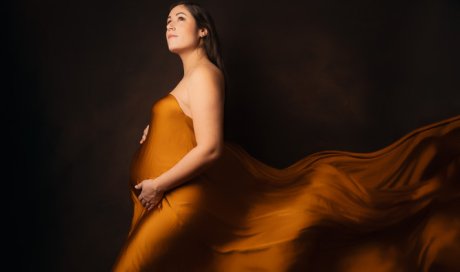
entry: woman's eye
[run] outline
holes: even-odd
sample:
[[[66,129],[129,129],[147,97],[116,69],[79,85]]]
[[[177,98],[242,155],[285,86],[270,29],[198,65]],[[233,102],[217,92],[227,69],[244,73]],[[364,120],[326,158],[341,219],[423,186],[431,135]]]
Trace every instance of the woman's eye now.
[[[178,17],[178,20],[185,20],[185,18],[183,17]],[[166,26],[171,22],[172,21],[167,21]]]

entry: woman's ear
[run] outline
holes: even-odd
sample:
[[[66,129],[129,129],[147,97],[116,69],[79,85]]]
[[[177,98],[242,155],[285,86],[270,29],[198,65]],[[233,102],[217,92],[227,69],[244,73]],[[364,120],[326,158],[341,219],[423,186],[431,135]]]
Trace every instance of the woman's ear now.
[[[208,35],[208,32],[206,28],[204,28],[201,30],[200,37],[204,37],[204,36]]]

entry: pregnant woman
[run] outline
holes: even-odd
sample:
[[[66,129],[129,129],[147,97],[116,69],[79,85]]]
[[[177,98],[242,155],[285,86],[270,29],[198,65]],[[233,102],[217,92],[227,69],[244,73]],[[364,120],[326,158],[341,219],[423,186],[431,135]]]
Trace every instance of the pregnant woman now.
[[[169,50],[179,55],[183,63],[184,75],[176,87],[152,105],[151,118],[132,161],[129,184],[134,210],[130,229],[123,246],[113,266],[113,271],[369,271],[454,271],[460,268],[460,144],[460,116],[452,117],[417,129],[382,149],[368,153],[328,150],[311,154],[283,169],[273,168],[254,158],[239,145],[223,140],[223,113],[226,79],[216,31],[211,17],[201,6],[190,2],[180,2],[172,5],[167,18],[166,34]]]

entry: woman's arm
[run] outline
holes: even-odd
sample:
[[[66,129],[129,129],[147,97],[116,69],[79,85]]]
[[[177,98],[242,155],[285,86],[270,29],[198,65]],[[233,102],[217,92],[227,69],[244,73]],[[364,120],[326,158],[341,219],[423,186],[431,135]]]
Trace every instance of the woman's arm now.
[[[170,190],[177,186],[194,177],[200,173],[209,166],[219,157],[222,151],[223,141],[223,130],[224,80],[222,75],[219,70],[213,70],[200,67],[195,70],[190,76],[189,81],[188,91],[189,102],[197,145],[172,167],[154,180],[154,188],[160,191],[165,191]]]
[[[189,79],[189,85],[187,90],[197,145],[172,167],[167,171],[154,179],[146,179],[134,187],[142,190],[138,197],[140,201],[148,210],[152,210],[154,206],[161,203],[164,192],[172,189],[191,179],[199,174],[205,169],[211,165],[214,160],[218,159],[222,152],[223,146],[223,131],[224,79],[220,70],[214,71],[197,67]]]

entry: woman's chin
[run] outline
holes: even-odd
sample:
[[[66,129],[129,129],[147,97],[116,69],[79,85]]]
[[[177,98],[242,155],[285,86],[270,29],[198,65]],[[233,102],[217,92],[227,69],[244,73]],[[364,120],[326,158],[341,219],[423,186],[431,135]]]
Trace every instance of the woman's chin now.
[[[178,48],[174,47],[169,47],[169,51],[172,53],[174,53],[178,54],[180,50]]]

